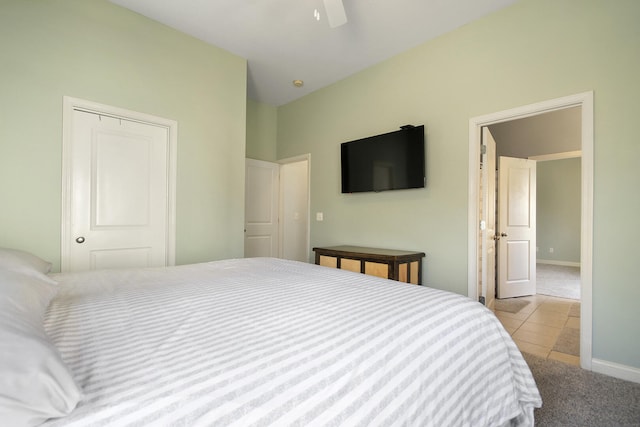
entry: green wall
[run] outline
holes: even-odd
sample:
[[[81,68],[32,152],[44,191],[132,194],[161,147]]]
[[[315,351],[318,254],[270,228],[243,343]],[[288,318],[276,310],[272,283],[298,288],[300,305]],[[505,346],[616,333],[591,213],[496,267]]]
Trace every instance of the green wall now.
[[[268,161],[274,161],[278,160],[277,155],[277,107],[272,106],[252,100],[247,100],[246,151],[246,157],[253,159]]]
[[[640,210],[640,169],[634,163],[640,156],[635,123],[640,113],[640,53],[640,3],[636,0],[524,0],[278,109],[278,158],[311,153],[311,213],[324,211],[324,222],[311,221],[311,245],[354,244],[426,251],[424,282],[428,285],[467,294],[468,136],[470,118],[554,98],[594,90],[595,126],[593,257],[593,358],[640,368],[640,340],[632,340],[640,320],[636,241],[640,241],[640,229],[631,226]],[[427,188],[372,194],[340,195],[339,143],[395,129],[406,123],[425,124],[427,141]]]
[[[580,263],[581,217],[581,158],[576,158],[537,162],[537,246],[539,250],[537,256],[538,260],[546,260],[559,262]],[[550,253],[549,248],[553,248],[554,252]]]
[[[244,179],[246,92],[246,60],[102,0],[2,0],[0,7],[0,50],[2,54],[0,85],[0,245],[29,250],[53,262],[58,269],[60,260],[62,104],[65,95],[173,119],[178,122],[177,194],[177,263],[187,263],[243,255]]]

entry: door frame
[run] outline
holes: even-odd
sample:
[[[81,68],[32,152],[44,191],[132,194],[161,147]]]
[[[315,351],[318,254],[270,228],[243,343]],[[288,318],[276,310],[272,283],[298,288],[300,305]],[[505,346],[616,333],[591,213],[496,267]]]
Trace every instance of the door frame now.
[[[495,308],[496,290],[496,251],[498,247],[496,237],[497,230],[496,225],[496,183],[497,149],[495,140],[489,128],[485,126],[481,128],[481,143],[486,149],[480,155],[485,157],[480,174],[480,180],[483,184],[480,189],[481,193],[482,214],[479,207],[479,221],[486,221],[480,224],[480,239],[483,243],[481,251],[481,279],[478,287],[479,295],[485,297],[484,304],[491,309]],[[489,250],[493,244],[492,252]]]
[[[175,265],[176,219],[176,187],[177,165],[177,140],[178,126],[177,121],[148,114],[63,95],[63,122],[62,145],[62,201],[61,224],[61,272],[67,271],[69,264],[70,251],[72,239],[71,194],[72,163],[71,156],[73,110],[78,110],[100,115],[166,128],[169,140],[167,167],[168,171],[167,209],[168,213],[167,220],[166,265],[171,266]]]
[[[305,244],[307,261],[310,262],[310,220],[311,216],[310,209],[310,193],[311,185],[310,181],[311,177],[311,154],[305,154],[274,161],[269,161],[246,158],[248,160],[254,160],[259,162],[263,162],[276,165],[280,168],[284,165],[292,163],[303,162],[307,162],[307,185],[306,198],[307,210]],[[278,216],[279,216],[277,237],[278,241],[278,257],[282,259],[284,252],[284,231],[285,223],[281,219],[283,215],[283,186],[284,188],[282,176],[280,175],[278,187]]]
[[[278,160],[277,163],[281,166],[286,164],[302,162],[306,162],[307,166],[307,181],[306,198],[307,210],[305,244],[307,261],[310,261],[310,227],[311,210],[310,212],[311,205],[310,201],[311,197],[310,193],[311,189],[311,153],[305,154]],[[279,255],[282,259],[284,252],[284,221],[280,221],[279,233],[278,237],[280,241],[279,250]],[[281,216],[284,210],[283,205],[283,183],[281,178],[279,188],[280,194],[279,207]]]
[[[581,146],[582,156],[581,179],[581,309],[580,332],[580,364],[583,369],[592,370],[592,292],[593,236],[593,183],[594,153],[594,110],[593,91],[581,93],[514,108],[485,115],[474,117],[469,120],[469,142],[468,233],[468,297],[478,301],[478,253],[479,243],[478,239],[479,215],[478,211],[479,197],[481,127],[577,106],[581,107]]]

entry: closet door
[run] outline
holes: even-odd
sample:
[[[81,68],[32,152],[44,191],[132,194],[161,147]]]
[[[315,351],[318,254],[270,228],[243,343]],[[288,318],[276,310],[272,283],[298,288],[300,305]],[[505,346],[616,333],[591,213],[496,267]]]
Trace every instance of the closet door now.
[[[145,123],[74,109],[72,113],[69,140],[65,147],[65,158],[69,160],[66,171],[68,185],[67,200],[69,217],[67,221],[66,246],[67,251],[63,250],[63,271],[75,271],[112,268],[165,266],[173,263],[169,256],[170,205],[169,140],[169,131],[167,127]]]

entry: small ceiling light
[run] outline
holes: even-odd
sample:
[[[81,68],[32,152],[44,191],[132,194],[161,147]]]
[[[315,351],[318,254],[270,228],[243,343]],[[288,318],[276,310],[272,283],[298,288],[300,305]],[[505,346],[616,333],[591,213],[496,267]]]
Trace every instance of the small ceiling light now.
[[[320,13],[317,8],[316,10],[315,8],[314,13],[314,19],[315,17],[316,21],[319,21],[320,19]]]
[[[303,86],[304,84],[305,83],[301,80],[297,79],[292,81],[294,86],[299,88]]]

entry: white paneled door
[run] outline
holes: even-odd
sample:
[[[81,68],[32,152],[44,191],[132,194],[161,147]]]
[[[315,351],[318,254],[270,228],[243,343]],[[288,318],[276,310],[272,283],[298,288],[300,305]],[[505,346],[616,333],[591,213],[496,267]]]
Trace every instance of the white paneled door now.
[[[65,145],[67,164],[68,206],[69,216],[66,237],[71,242],[66,242],[67,253],[63,255],[63,271],[71,271],[131,267],[147,267],[164,266],[172,263],[168,256],[170,209],[170,163],[169,129],[165,126],[151,124],[73,109],[70,127],[70,142]]]
[[[279,257],[279,164],[260,160],[246,159],[245,222],[245,246],[244,253],[245,257]]]
[[[536,294],[536,161],[525,159],[499,156],[498,201],[498,280],[497,293],[498,298],[508,298]]]

